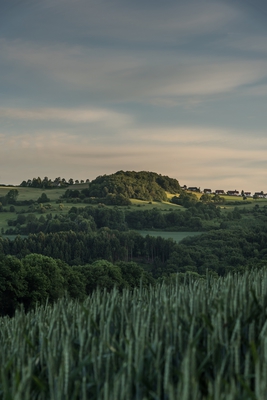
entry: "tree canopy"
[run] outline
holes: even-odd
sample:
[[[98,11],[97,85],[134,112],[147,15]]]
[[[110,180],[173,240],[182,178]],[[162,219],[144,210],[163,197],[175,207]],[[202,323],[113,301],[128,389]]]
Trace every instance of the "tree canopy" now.
[[[175,179],[152,172],[143,171],[139,172],[131,171],[119,171],[114,174],[100,176],[91,182],[87,193],[88,197],[93,197],[104,198],[110,195],[121,195],[127,198],[131,198],[144,200],[167,201],[166,192],[177,193],[181,192],[179,182]]]

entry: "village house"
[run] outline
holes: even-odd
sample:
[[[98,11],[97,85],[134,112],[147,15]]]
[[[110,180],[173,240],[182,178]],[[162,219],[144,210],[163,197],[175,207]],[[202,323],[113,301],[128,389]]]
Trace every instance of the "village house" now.
[[[238,190],[229,190],[226,192],[223,190],[222,189],[218,190],[218,189],[213,192],[211,189],[207,188],[206,187],[203,191],[204,194],[212,194],[214,193],[216,195],[224,195],[226,194],[230,196],[239,196],[243,195],[243,196],[252,198],[253,197],[252,192],[246,191],[245,193],[243,190],[241,194]],[[180,187],[182,188],[180,189],[187,190],[192,192],[196,192],[201,193],[200,187],[187,187],[187,185],[184,185]],[[260,198],[266,198],[267,200],[267,193],[265,193],[262,191],[260,192],[255,192],[254,196]]]
[[[239,191],[235,190],[233,191],[227,191],[227,195],[232,196],[239,196]]]
[[[255,192],[254,196],[260,198],[267,198],[267,194],[263,194],[265,193],[262,191],[260,192]]]

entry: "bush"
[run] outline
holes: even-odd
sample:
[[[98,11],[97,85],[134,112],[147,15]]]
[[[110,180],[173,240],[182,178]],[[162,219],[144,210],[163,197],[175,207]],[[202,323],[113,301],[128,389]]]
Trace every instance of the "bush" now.
[[[46,203],[50,202],[50,200],[45,193],[41,193],[43,194],[37,199],[37,201],[39,204],[42,203]]]

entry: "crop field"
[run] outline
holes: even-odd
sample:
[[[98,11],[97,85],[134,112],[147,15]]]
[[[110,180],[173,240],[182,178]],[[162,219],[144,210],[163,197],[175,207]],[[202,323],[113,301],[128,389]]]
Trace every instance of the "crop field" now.
[[[243,275],[229,275],[224,278],[216,278],[210,275],[198,280],[189,275],[182,282],[178,279],[168,286],[164,284],[146,289],[141,287],[132,291],[126,290],[121,293],[115,288],[111,293],[96,291],[82,303],[63,299],[52,306],[40,306],[26,315],[22,309],[13,318],[5,317],[0,318],[0,398],[22,400],[29,399],[48,400],[75,399],[110,400],[143,400],[147,399],[170,400],[194,400],[211,399],[218,400],[253,399],[261,400],[266,399],[267,387],[267,324],[266,317],[267,295],[267,269],[249,271]]]

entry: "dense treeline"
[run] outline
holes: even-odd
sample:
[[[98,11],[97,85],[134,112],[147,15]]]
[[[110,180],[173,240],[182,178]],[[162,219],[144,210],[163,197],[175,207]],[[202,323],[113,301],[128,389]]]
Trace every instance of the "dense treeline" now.
[[[81,190],[75,189],[69,189],[65,191],[61,198],[68,203],[73,203],[73,204],[82,202],[86,204],[92,204],[96,205],[97,204],[108,205],[123,206],[127,206],[131,205],[130,199],[123,194],[119,193],[107,193],[105,197],[91,197],[89,189],[87,188]]]
[[[55,179],[51,180],[50,178],[46,177],[45,176],[42,180],[40,177],[35,177],[32,179],[30,179],[22,181],[20,185],[22,187],[41,188],[46,189],[50,189],[54,187],[66,187],[70,185],[81,183],[90,183],[89,179],[78,181],[80,180],[75,180],[75,181],[71,178],[68,180],[64,179],[66,178],[56,177]]]
[[[112,262],[121,261],[130,261],[141,258],[148,262],[153,261],[155,257],[159,257],[163,261],[167,259],[171,250],[176,243],[172,240],[165,240],[160,237],[156,238],[150,237],[144,238],[134,231],[124,232],[103,228],[95,232],[86,233],[70,231],[46,234],[42,233],[36,234],[32,234],[25,238],[18,236],[13,240],[4,238],[0,238],[0,253],[14,255],[22,257],[28,254],[35,253],[41,254],[60,259],[72,265],[84,264],[99,259],[105,259]]]
[[[127,288],[133,288],[139,286],[141,278],[144,287],[154,284],[154,280],[152,276],[141,267],[133,262],[120,262],[115,265],[105,260],[98,260],[93,263],[75,267],[71,267],[66,263],[61,260],[38,254],[30,254],[20,259],[14,256],[0,256],[0,315],[12,315],[21,303],[26,311],[31,309],[37,304],[43,304],[47,301],[51,303],[66,295],[77,300],[83,300],[85,296],[91,294],[96,288],[105,289],[109,291],[115,286],[120,290]]]
[[[202,230],[204,227],[206,222],[215,219],[220,218],[221,214],[221,209],[213,204],[206,204],[198,202],[183,212],[178,210],[167,212],[162,212],[156,209],[143,211],[139,210],[127,213],[125,218],[128,226],[132,229],[165,229],[170,228],[177,231],[186,229],[189,230]]]
[[[155,278],[177,272],[191,271],[201,274],[205,273],[206,267],[223,276],[227,271],[240,269],[255,265],[259,265],[266,260],[267,228],[255,228],[239,230],[240,229],[217,230],[194,237],[188,238],[177,244],[171,239],[166,240],[160,237],[142,236],[133,231],[125,232],[103,228],[95,232],[84,233],[71,231],[46,234],[42,233],[30,235],[26,238],[17,237],[14,241],[0,238],[0,253],[15,255],[19,257],[23,257],[31,253],[36,253],[60,259],[71,265],[80,265],[93,262],[98,259],[105,259],[111,262],[124,261],[134,261],[147,263]]]

